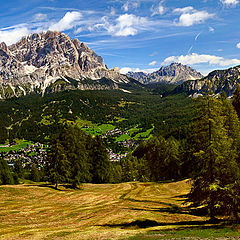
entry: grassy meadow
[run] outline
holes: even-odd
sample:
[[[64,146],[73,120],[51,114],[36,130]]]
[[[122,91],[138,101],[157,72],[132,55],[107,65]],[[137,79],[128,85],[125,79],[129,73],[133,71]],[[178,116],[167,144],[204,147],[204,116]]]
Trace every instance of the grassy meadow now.
[[[136,182],[116,184],[83,184],[81,190],[73,190],[60,185],[60,190],[56,190],[50,185],[39,185],[28,183],[21,185],[16,185],[0,186],[0,239],[133,239],[164,239],[194,237],[212,237],[212,239],[225,236],[232,237],[240,237],[240,230],[238,226],[230,227],[219,225],[212,225],[206,221],[206,218],[190,212],[183,203],[184,197],[188,192],[190,188],[189,184],[186,180],[181,182],[159,183],[140,183]]]

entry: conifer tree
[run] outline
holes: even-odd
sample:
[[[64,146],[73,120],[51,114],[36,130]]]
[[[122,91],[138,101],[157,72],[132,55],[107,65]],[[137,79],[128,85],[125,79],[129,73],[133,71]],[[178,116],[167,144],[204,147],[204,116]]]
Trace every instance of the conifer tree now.
[[[92,143],[89,150],[89,156],[91,160],[92,165],[91,169],[92,177],[92,182],[95,183],[104,183],[108,182],[110,177],[111,171],[110,163],[109,159],[109,155],[105,146],[103,143],[103,142],[100,137],[96,136],[98,137],[92,139]]]
[[[218,214],[232,214],[236,210],[236,206],[235,202],[240,202],[237,198],[230,197],[232,191],[236,191],[238,184],[240,171],[237,161],[238,154],[236,142],[238,141],[238,135],[234,130],[238,128],[239,122],[234,119],[233,120],[234,112],[230,105],[225,101],[229,101],[223,98],[218,100],[209,96],[203,98],[198,118],[194,122],[191,127],[191,141],[193,153],[192,157],[198,167],[193,180],[193,185],[188,199],[195,206],[205,205],[209,212],[210,218],[213,222]]]
[[[52,137],[50,145],[51,146],[48,154],[48,158],[49,166],[48,165],[51,182],[55,183],[56,190],[58,188],[58,184],[62,182],[67,181],[70,173],[70,163],[67,158],[66,152],[64,148],[61,144],[59,139],[58,138],[56,135]]]
[[[14,182],[13,175],[12,175],[8,165],[6,161],[0,158],[0,184],[4,185],[9,184],[14,184]]]
[[[14,166],[14,171],[16,174],[18,178],[23,178],[24,176],[24,170],[23,165],[21,161],[21,159],[20,161],[19,159],[15,161]]]
[[[240,117],[240,85],[239,83],[235,91],[234,92],[233,97],[233,101],[232,103],[234,107],[237,112],[239,119]]]
[[[40,172],[36,164],[33,164],[31,168],[31,172],[30,176],[32,181],[37,182],[41,181],[40,180]]]

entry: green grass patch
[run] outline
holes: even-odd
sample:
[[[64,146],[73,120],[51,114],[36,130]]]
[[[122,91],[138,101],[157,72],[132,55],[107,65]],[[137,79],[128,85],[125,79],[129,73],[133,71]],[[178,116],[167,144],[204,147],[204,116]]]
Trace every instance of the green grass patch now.
[[[81,129],[83,130],[89,134],[96,136],[105,134],[107,132],[115,129],[116,127],[114,125],[110,124],[102,124],[100,125],[94,124],[92,127],[84,128]]]
[[[126,140],[131,139],[131,138],[128,134],[124,134],[115,139],[115,142],[122,142]]]
[[[0,152],[6,152],[13,151],[17,151],[21,149],[25,148],[29,145],[32,145],[32,142],[24,140],[21,140],[19,144],[8,147],[3,146],[5,145],[0,145]]]
[[[221,228],[220,226],[212,226],[206,227],[200,228],[202,227],[196,227],[196,229],[192,229],[187,226],[186,229],[182,230],[175,230],[167,231],[169,230],[156,231],[151,233],[137,235],[129,238],[129,240],[147,240],[168,239],[187,239],[185,238],[194,239],[216,239],[223,238],[240,237],[240,234],[239,229],[232,227],[225,227]]]
[[[147,130],[148,131],[142,132],[137,133],[134,137],[135,140],[137,140],[145,138],[150,138],[150,135],[151,133],[154,129],[154,125],[152,125],[152,128]]]

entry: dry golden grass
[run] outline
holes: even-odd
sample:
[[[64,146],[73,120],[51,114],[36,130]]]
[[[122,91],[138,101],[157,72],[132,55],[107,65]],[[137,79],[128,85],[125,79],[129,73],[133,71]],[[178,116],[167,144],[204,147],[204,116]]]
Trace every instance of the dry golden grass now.
[[[204,218],[181,212],[180,214],[176,209],[181,208],[184,199],[181,195],[188,193],[190,187],[187,181],[176,182],[163,184],[159,183],[130,183],[98,185],[90,184],[84,184],[82,190],[75,190],[67,189],[62,187],[60,192],[48,186],[28,185],[6,186],[0,186],[0,239],[89,239],[125,239],[131,236],[151,230],[172,229],[180,227],[171,223],[187,221],[200,221]],[[148,224],[147,229],[140,225]]]

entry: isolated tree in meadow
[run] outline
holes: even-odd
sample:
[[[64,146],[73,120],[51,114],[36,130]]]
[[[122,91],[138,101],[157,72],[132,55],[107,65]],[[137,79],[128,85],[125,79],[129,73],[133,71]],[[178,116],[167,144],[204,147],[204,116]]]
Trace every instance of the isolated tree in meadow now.
[[[238,208],[240,201],[239,197],[236,195],[239,189],[240,172],[238,158],[238,151],[239,131],[237,134],[237,129],[239,129],[239,122],[236,113],[231,105],[227,102],[228,100],[223,98],[218,99],[208,96],[202,99],[202,101],[198,117],[191,126],[191,132],[190,143],[192,147],[192,159],[196,164],[197,170],[193,178],[193,183],[191,191],[188,197],[188,201],[193,203],[193,206],[206,206],[208,210],[211,219],[213,222],[218,214],[232,215],[236,218],[238,218]]]
[[[55,183],[57,188],[59,182],[70,182],[73,188],[75,188],[81,184],[81,183],[86,182],[91,180],[90,167],[90,160],[88,157],[88,152],[86,147],[88,138],[88,136],[77,127],[69,127],[65,126],[60,132],[59,134],[53,137],[50,143],[50,149],[48,154],[49,168],[50,179]]]
[[[50,179],[55,185],[56,189],[58,188],[58,184],[62,182],[67,181],[70,173],[70,163],[67,158],[66,153],[64,148],[61,144],[57,136],[56,135],[52,137],[50,145],[50,149],[48,155],[48,161],[49,167],[48,165],[49,171]]]

